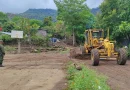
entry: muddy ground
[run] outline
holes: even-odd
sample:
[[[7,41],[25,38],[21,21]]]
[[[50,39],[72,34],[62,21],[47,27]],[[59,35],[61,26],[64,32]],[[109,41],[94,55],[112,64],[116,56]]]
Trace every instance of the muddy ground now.
[[[99,73],[107,76],[108,78],[108,83],[112,89],[113,90],[130,90],[130,62],[129,60],[125,66],[121,66],[116,64],[116,61],[112,60],[110,60],[100,61],[100,65],[96,67],[91,66],[91,61],[89,57],[83,58],[82,56],[76,57],[78,59],[72,59],[68,57],[70,55],[66,52],[43,52],[41,53],[35,53],[15,54],[6,54],[4,62],[4,65],[5,67],[0,68],[0,90],[64,90],[67,86],[67,82],[65,78],[66,77],[65,68],[66,63],[71,59],[73,62],[84,64],[90,68],[95,70]]]

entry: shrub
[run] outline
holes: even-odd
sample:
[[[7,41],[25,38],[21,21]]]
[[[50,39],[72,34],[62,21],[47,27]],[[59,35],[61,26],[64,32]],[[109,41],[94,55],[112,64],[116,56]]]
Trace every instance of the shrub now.
[[[5,41],[6,42],[11,41],[12,40],[11,36],[5,34],[1,34],[0,37],[0,39]]]
[[[42,46],[46,47],[47,45],[48,47],[49,38],[47,37],[36,36],[32,36],[31,39],[33,45]]]

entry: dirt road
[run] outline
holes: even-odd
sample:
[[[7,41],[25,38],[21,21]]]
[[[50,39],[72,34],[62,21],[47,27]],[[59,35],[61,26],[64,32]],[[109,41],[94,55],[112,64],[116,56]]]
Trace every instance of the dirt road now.
[[[57,53],[50,52],[46,53],[42,53],[34,54],[36,53],[30,54],[31,53],[21,54],[8,54],[5,56],[5,60],[4,63],[5,67],[0,68],[0,90],[62,90],[67,87],[67,84],[65,78],[66,76],[64,68],[66,63],[70,58],[68,58],[68,54],[66,53]],[[92,63],[90,59],[86,57],[87,58],[73,59],[71,60],[78,63],[84,64],[88,67],[95,70],[100,73],[106,75],[108,78],[108,84],[111,86],[112,90],[130,90],[130,62],[129,60],[125,66],[121,66],[116,64],[116,61],[111,60],[111,61],[106,60],[104,61],[100,61],[100,65],[96,67],[91,66],[91,62]]]
[[[110,86],[112,90],[130,90],[130,60],[128,60],[126,65],[122,66],[123,65],[117,65],[116,61],[114,60],[102,60],[100,61],[100,65],[98,66],[94,66],[90,65],[92,64],[92,62],[89,58],[88,60],[86,59],[80,58],[82,59],[73,59],[73,61],[77,63],[81,63],[92,69],[96,70],[98,73],[105,75],[108,77],[108,83]],[[86,58],[88,58],[87,56]]]
[[[5,56],[5,60],[4,63],[5,67],[0,68],[0,90],[61,90],[66,87],[65,75],[64,68],[64,64],[66,63],[67,57],[67,56],[63,54],[57,54],[59,53],[54,54],[52,51],[52,53],[48,53],[32,54],[15,54],[17,55],[12,54],[8,54]]]

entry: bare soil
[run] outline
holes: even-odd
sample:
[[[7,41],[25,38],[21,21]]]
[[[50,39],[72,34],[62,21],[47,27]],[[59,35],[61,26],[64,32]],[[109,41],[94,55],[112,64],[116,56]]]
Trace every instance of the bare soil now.
[[[92,66],[92,61],[90,59],[90,55],[81,55],[81,51],[80,53],[78,49],[76,51],[78,52],[76,56],[76,59],[72,59],[73,62],[83,64],[87,66],[88,68],[96,70],[99,74],[103,74],[103,75],[107,76],[108,80],[107,82],[108,84],[111,88],[111,90],[130,90],[130,60],[127,61],[126,65],[118,65],[116,60],[115,59],[105,60],[100,60],[100,65],[98,66]]]
[[[65,65],[68,59],[66,55],[67,54],[56,53],[52,52],[48,52],[48,53],[32,53],[18,54],[8,54],[3,58],[5,59],[3,64],[4,64],[5,67],[1,67],[0,70],[0,90],[62,90],[66,88],[67,86],[66,80],[65,78],[66,76],[64,71],[65,67]]]
[[[77,55],[75,59],[67,56],[69,56],[69,54],[68,53],[58,52],[43,52],[41,53],[34,53],[14,54],[6,54],[6,56],[4,58],[4,66],[6,67],[0,67],[0,90],[64,90],[67,86],[67,82],[65,78],[66,77],[65,68],[66,63],[70,60],[70,59],[76,63],[81,64],[83,64],[90,68],[95,70],[99,73],[107,76],[108,77],[108,81],[107,81],[110,86],[112,90],[130,90],[130,61],[127,61],[127,64],[123,66],[117,65],[116,61],[114,60],[102,60],[100,61],[100,65],[96,67],[92,66],[91,63],[90,56],[84,56],[79,53]]]

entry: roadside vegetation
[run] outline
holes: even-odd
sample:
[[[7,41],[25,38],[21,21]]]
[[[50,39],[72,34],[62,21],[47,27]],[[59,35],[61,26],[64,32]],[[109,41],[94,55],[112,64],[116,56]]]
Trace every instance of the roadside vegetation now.
[[[4,48],[6,52],[16,51],[16,48],[11,46],[5,46]]]
[[[102,75],[96,74],[98,73],[93,70],[89,69],[89,68],[84,66],[83,64],[82,66],[82,70],[78,71],[80,70],[76,70],[76,69],[72,63],[70,62],[67,67],[67,73],[68,85],[68,89],[66,90],[110,90],[110,87],[108,86],[106,80],[107,82],[107,77],[106,77]]]

